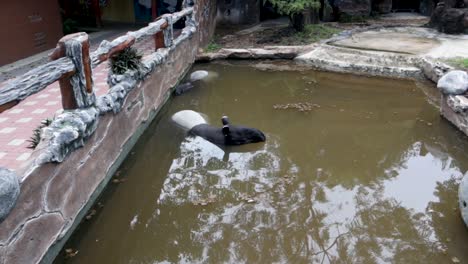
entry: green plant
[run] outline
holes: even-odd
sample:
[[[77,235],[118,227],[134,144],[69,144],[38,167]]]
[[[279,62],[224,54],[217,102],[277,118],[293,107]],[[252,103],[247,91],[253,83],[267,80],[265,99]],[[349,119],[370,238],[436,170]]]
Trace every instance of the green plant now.
[[[319,9],[321,5],[319,0],[265,0],[271,3],[277,10],[279,14],[291,16],[300,13],[309,8],[311,9],[315,9],[315,10]]]
[[[310,12],[309,15],[310,22],[318,23],[318,11],[321,6],[320,0],[263,0],[270,2],[276,9],[279,14],[289,16],[291,22],[294,28],[299,31],[302,31],[306,22],[306,15],[304,15],[304,11],[308,10],[312,10],[315,12]]]
[[[77,32],[78,32],[78,22],[72,19],[69,18],[65,20],[62,25],[63,29],[64,36],[65,35],[71,34]]]
[[[41,140],[41,133],[43,128],[48,126],[52,123],[52,119],[48,118],[46,119],[44,119],[38,127],[33,130],[33,136],[27,141],[31,144],[27,147],[34,150],[40,142]]]
[[[293,36],[296,40],[296,42],[304,43],[305,44],[309,43],[316,42],[322,39],[326,39],[331,37],[342,30],[321,24],[312,24],[310,25],[306,25],[303,31],[302,32],[298,32]]]
[[[459,57],[457,58],[448,59],[447,62],[447,63],[455,67],[464,69],[468,69],[468,58],[464,58]]]
[[[212,40],[207,46],[205,49],[205,52],[215,52],[221,49],[222,47],[221,45],[216,43],[216,42]]]
[[[134,47],[129,47],[111,57],[109,62],[111,71],[114,74],[123,74],[128,71],[132,70],[140,72],[143,66],[142,60],[142,56]]]
[[[342,13],[339,18],[339,22],[344,23],[362,23],[367,21],[368,17],[369,16],[351,15]]]

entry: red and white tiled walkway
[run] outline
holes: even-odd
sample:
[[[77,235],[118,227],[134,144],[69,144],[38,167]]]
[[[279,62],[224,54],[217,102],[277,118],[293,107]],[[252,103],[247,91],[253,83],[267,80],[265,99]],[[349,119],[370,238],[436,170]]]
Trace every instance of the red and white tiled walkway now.
[[[52,118],[58,113],[62,111],[61,96],[58,82],[55,82],[43,90],[36,94],[30,96],[12,108],[0,113],[0,167],[4,167],[13,170],[18,169],[23,163],[27,161],[33,151],[29,148],[30,142],[29,141],[33,134],[33,130],[39,126],[44,119],[48,118]],[[104,62],[93,70],[94,90],[97,96],[107,93],[109,88],[107,84],[108,67],[108,63]],[[154,48],[154,43],[151,38],[135,44],[135,47],[144,55],[151,53]],[[0,90],[3,86],[7,83],[0,83]]]

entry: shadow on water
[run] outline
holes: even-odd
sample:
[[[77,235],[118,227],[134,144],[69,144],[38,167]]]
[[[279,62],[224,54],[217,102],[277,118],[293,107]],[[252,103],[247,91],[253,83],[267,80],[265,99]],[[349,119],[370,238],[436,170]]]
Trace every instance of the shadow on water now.
[[[265,71],[243,65],[207,64],[194,67],[219,72],[218,79],[199,84],[187,94],[171,100],[141,139],[118,173],[125,181],[108,189],[101,198],[103,206],[91,220],[84,222],[66,246],[79,252],[72,258],[58,257],[57,263],[137,263],[208,262],[261,263],[282,262],[305,263],[450,263],[455,256],[458,260],[468,259],[468,234],[457,209],[457,185],[468,166],[466,137],[440,118],[437,109],[428,103],[424,94],[414,82],[307,71]],[[219,147],[197,137],[188,137],[170,121],[170,116],[181,109],[192,109],[206,114],[214,125],[220,125],[219,118],[226,113],[232,122],[262,129],[267,137],[267,142],[237,147]],[[275,110],[273,105],[309,102],[317,105],[308,112],[292,108]]]

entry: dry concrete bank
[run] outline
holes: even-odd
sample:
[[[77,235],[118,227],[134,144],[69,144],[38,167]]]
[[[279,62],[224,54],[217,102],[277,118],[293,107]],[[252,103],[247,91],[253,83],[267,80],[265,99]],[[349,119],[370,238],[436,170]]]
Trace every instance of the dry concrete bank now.
[[[206,44],[214,33],[214,19],[216,12],[216,0],[196,0],[193,6],[189,3],[184,3],[188,11],[182,14],[191,16],[186,21],[186,26],[179,37],[172,39],[172,30],[165,30],[165,46],[144,59],[144,79],[138,78],[131,74],[111,78],[109,82],[112,86],[108,94],[97,98],[95,104],[90,107],[67,111],[56,118],[52,124],[53,130],[48,132],[36,151],[32,155],[29,164],[16,172],[21,181],[21,191],[15,206],[4,221],[0,223],[0,264],[51,263],[56,255],[134,144],[168,98],[170,91],[193,63],[199,47]],[[142,34],[152,33],[136,31],[127,36],[133,39]],[[113,43],[104,43],[101,49],[108,50],[114,48]],[[62,163],[43,162],[59,159],[62,154],[64,159]],[[165,17],[166,24],[171,27],[172,17]],[[163,28],[163,23],[158,21],[157,28]]]
[[[343,32],[339,35],[328,40],[312,51],[301,55],[295,58],[297,62],[306,64],[315,68],[341,72],[347,72],[375,76],[385,76],[397,78],[419,78],[425,76],[435,82],[444,74],[452,68],[439,62],[443,59],[458,57],[468,57],[468,35],[445,35],[431,29],[418,27],[394,27],[379,27],[353,30]]]

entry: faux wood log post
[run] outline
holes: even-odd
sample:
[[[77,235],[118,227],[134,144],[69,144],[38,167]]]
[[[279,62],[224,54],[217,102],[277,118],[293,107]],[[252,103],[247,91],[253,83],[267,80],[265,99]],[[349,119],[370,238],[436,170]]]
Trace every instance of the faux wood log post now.
[[[118,44],[114,46],[110,45],[112,46],[108,49],[107,53],[103,54],[98,57],[99,61],[99,62],[103,62],[111,58],[113,55],[118,53],[132,46],[135,42],[135,38],[131,36],[123,36],[124,40]]]
[[[75,74],[75,70],[70,74],[62,75],[62,77],[58,80],[60,88],[62,104],[63,109],[67,110],[68,109],[76,109],[77,105],[73,91],[73,88],[70,82],[70,78]],[[49,56],[51,60],[56,60],[66,56],[64,40],[67,36],[66,36],[60,40],[55,49]]]
[[[164,39],[164,43],[165,47],[169,47],[172,46],[174,37],[173,32],[173,25],[174,23],[173,16],[167,15],[165,16],[164,17],[168,25],[164,30],[161,26],[161,29],[163,29]]]
[[[155,46],[155,51],[160,48],[166,48],[164,35],[163,31],[159,31],[161,32],[157,32],[154,36]],[[168,26],[168,24],[166,21],[161,27],[161,29],[165,30]],[[159,18],[154,21],[161,19]]]
[[[61,92],[63,109],[68,109],[85,108],[94,104],[95,100],[95,96],[93,92],[93,86],[91,62],[89,54],[89,44],[88,35],[83,32],[68,35],[59,40],[56,48],[50,56],[51,60],[55,60],[65,56],[71,59],[76,69],[72,74],[67,75],[63,75],[59,81]]]

